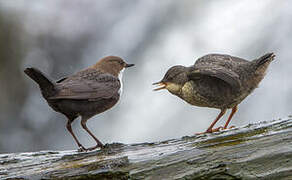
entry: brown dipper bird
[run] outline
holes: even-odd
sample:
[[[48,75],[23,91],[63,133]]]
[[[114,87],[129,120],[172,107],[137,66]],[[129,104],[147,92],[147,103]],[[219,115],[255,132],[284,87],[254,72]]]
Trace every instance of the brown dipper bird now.
[[[108,56],[100,60],[94,65],[71,76],[63,78],[61,80],[54,82],[52,81],[36,68],[27,68],[24,72],[31,78],[38,83],[42,94],[48,103],[54,110],[63,114],[68,118],[67,125],[66,127],[71,134],[78,145],[81,151],[93,150],[99,147],[103,147],[103,145],[91,132],[86,125],[87,120],[95,115],[103,112],[111,108],[118,102],[122,88],[122,83],[121,76],[124,69],[128,67],[134,66],[134,64],[127,64],[120,57],[112,56]],[[78,140],[72,130],[71,123],[79,116],[81,116],[81,125],[97,143],[96,146],[86,149]]]
[[[179,97],[192,105],[203,107],[216,108],[221,110],[220,114],[216,118],[206,131],[206,133],[210,133],[221,130],[222,126],[213,130],[213,127],[216,123],[225,113],[227,109],[232,108],[232,111],[223,129],[226,129],[232,117],[237,110],[237,105],[251,93],[258,85],[265,75],[266,70],[270,63],[276,56],[272,53],[268,53],[257,59],[250,61],[244,60],[244,59],[228,55],[216,54],[212,54],[206,55],[198,59],[193,66],[188,67],[177,65],[179,66],[174,66],[169,69],[162,80],[152,85],[160,85],[155,90],[167,89],[171,93]]]

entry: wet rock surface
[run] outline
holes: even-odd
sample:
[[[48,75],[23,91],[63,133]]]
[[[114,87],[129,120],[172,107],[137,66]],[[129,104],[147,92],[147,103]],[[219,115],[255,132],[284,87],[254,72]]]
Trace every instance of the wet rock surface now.
[[[271,179],[292,179],[292,118],[283,120],[277,120],[255,124],[251,124],[246,126],[216,133],[191,136],[186,136],[180,139],[174,139],[161,142],[151,143],[145,143],[128,145],[118,143],[108,144],[104,149],[91,152],[65,151],[47,151],[23,153],[0,154],[0,179],[112,179],[222,179],[256,179],[260,178]]]

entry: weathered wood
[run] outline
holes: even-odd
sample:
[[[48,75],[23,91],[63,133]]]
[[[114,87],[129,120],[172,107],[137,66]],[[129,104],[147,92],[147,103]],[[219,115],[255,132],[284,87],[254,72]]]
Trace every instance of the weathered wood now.
[[[80,153],[76,151],[47,151],[27,153],[22,153],[4,154],[0,155],[0,179],[16,178],[21,179],[260,179],[292,179],[292,119],[278,120],[249,125],[245,127],[230,130],[211,134],[200,135],[178,139],[168,140],[163,142],[126,145],[117,143],[108,145],[105,149],[97,151],[84,153]]]

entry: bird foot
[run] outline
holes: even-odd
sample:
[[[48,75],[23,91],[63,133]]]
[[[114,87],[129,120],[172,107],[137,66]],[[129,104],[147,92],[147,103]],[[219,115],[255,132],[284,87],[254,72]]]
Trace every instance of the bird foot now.
[[[207,129],[205,132],[195,133],[195,135],[199,135],[209,133],[218,132],[223,130],[235,128],[235,126],[230,126],[229,128],[225,128],[221,126],[220,127],[212,129]]]
[[[85,148],[84,146],[80,145],[79,146],[78,152],[85,152],[94,150],[98,148],[98,147],[103,148],[104,146],[105,145],[101,144],[98,143],[97,145],[89,148]]]
[[[228,128],[224,128],[227,129],[231,129],[237,127],[235,126],[231,126]]]
[[[224,129],[222,126],[218,126],[220,127],[212,129],[206,129],[208,130],[204,133],[209,133],[218,132]]]
[[[221,128],[224,130],[228,130],[236,127],[234,126],[230,126],[228,129],[227,127]]]
[[[86,152],[87,150],[84,146],[80,144],[81,145],[77,145],[79,146],[78,152]]]
[[[212,129],[207,129],[205,132],[195,133],[195,135],[199,135],[209,133],[218,132],[224,129],[221,125],[220,127]]]

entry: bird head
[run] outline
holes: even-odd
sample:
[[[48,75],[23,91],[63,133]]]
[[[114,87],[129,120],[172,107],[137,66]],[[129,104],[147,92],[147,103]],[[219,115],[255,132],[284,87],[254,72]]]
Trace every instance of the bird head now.
[[[152,84],[159,86],[153,90],[155,91],[162,90],[162,89],[166,89],[173,94],[178,94],[183,86],[188,80],[187,74],[188,70],[188,68],[187,67],[178,65],[179,66],[174,66],[169,69],[166,73],[162,80]]]
[[[92,67],[106,73],[109,73],[115,76],[118,76],[123,69],[134,66],[134,64],[127,64],[122,58],[115,56],[108,56],[106,57],[105,57],[100,60],[94,65]]]

